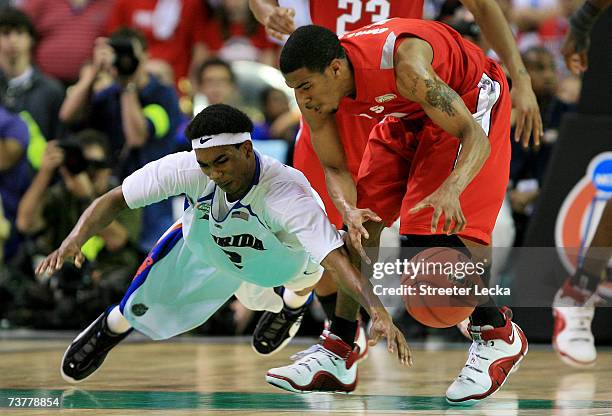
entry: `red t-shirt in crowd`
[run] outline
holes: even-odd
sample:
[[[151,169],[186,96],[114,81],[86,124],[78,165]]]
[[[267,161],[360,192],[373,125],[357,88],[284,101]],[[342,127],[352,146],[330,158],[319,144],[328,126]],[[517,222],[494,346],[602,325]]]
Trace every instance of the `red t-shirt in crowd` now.
[[[207,44],[205,32],[208,17],[201,0],[184,0],[176,2],[180,7],[180,17],[173,27],[168,37],[164,39],[159,33],[159,24],[155,19],[155,10],[158,5],[158,0],[116,0],[107,26],[109,34],[119,27],[124,26],[135,28],[141,31],[148,41],[149,53],[152,58],[165,60],[172,66],[176,81],[189,74],[188,73],[193,48],[196,43],[203,43]],[[160,13],[160,19],[166,18],[171,15],[172,11]]]
[[[23,3],[23,9],[30,17],[39,35],[35,58],[36,62],[43,72],[66,82],[78,79],[80,69],[85,62],[91,58],[95,38],[105,35],[107,20],[113,4],[113,0],[90,0],[81,8],[72,7],[69,1],[28,0]]]

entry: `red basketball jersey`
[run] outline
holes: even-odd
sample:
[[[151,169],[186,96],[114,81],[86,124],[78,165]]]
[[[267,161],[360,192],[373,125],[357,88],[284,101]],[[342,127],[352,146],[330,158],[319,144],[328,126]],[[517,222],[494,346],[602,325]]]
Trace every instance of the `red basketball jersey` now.
[[[421,117],[424,113],[420,105],[402,97],[397,89],[394,68],[394,55],[401,37],[417,37],[426,41],[432,46],[434,58],[432,64],[433,68],[439,77],[461,96],[468,94],[477,98],[477,86],[487,66],[487,58],[477,46],[461,37],[458,33],[448,26],[439,22],[396,18],[368,26],[341,36],[341,44],[345,49],[354,70],[356,93],[355,99],[347,97],[342,99],[340,108],[355,115],[381,121],[386,116],[414,118]],[[475,101],[463,97],[469,110],[475,113]]]
[[[341,35],[349,31],[355,30],[361,27],[393,17],[412,18],[421,19],[423,11],[423,0],[309,0],[311,19],[314,24],[325,27]]]

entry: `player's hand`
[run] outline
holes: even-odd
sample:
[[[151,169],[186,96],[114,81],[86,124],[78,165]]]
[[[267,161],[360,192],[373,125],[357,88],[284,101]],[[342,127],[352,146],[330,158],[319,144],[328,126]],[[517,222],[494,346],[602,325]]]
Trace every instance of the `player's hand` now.
[[[394,324],[391,317],[384,308],[375,312],[372,317],[372,323],[369,336],[369,345],[374,347],[382,337],[387,338],[387,348],[390,354],[396,353],[399,360],[402,364],[412,366],[413,363],[411,351],[407,342],[403,334]]]
[[[291,34],[295,29],[294,19],[295,13],[295,9],[280,7],[275,7],[270,15],[266,17],[264,24],[267,34],[272,37],[282,41],[286,35]]]
[[[368,221],[380,222],[383,220],[370,209],[360,209],[356,208],[346,212],[343,222],[347,227],[351,246],[367,264],[372,264],[364,249],[362,243],[362,238],[369,239],[369,234],[363,224]]]
[[[561,48],[561,52],[564,57],[567,68],[575,75],[579,75],[588,69],[588,57],[587,53],[589,48],[590,38],[577,36],[571,29],[567,34],[563,44]]]
[[[443,214],[445,220],[441,231],[447,235],[456,234],[464,230],[467,224],[467,221],[462,211],[459,198],[460,192],[452,186],[444,184],[438,188],[438,189],[418,203],[409,211],[411,214],[416,213],[424,209],[431,207],[433,211],[431,223],[431,233],[436,234],[438,227],[438,222]]]
[[[528,148],[532,136],[534,146],[538,147],[543,136],[543,126],[539,107],[535,95],[531,86],[531,82],[528,77],[527,80],[515,84],[512,90],[512,98],[513,106],[516,112],[515,141],[521,142],[524,148]]]
[[[59,248],[46,257],[38,266],[35,271],[38,275],[45,273],[52,274],[61,269],[65,261],[70,258],[74,258],[74,263],[77,268],[81,268],[85,260],[85,258],[78,245],[73,241],[69,239],[66,239]]]

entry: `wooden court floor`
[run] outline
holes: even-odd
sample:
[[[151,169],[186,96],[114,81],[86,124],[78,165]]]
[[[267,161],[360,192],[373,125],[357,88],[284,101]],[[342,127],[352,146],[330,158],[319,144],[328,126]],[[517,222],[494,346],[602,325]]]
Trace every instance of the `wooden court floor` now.
[[[97,415],[273,415],[320,414],[357,415],[394,414],[449,415],[612,415],[612,351],[600,351],[597,366],[589,370],[576,371],[562,365],[550,348],[533,346],[518,372],[514,373],[501,391],[487,401],[470,408],[449,407],[444,400],[444,392],[465,361],[468,344],[433,351],[414,348],[415,366],[407,369],[399,367],[384,348],[374,348],[366,362],[361,364],[358,389],[351,395],[327,394],[292,394],[270,386],[263,379],[268,368],[285,364],[290,354],[304,348],[306,344],[292,345],[274,357],[262,358],[254,354],[247,342],[213,343],[182,338],[179,342],[133,342],[124,344],[112,351],[104,365],[90,380],[75,387],[64,382],[59,375],[59,364],[68,341],[28,341],[0,340],[0,415],[50,415],[54,414]],[[30,397],[59,399],[60,408],[23,409],[9,406],[9,397]]]

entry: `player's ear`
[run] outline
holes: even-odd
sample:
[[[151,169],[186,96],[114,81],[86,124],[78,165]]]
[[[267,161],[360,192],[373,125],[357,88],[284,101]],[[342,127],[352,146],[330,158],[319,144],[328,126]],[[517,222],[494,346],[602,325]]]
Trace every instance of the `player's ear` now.
[[[241,150],[245,156],[249,157],[252,155],[253,151],[253,146],[251,141],[246,141],[242,144],[241,149]]]
[[[336,78],[340,75],[343,68],[342,61],[337,58],[332,60],[329,66],[329,68],[334,78]]]

